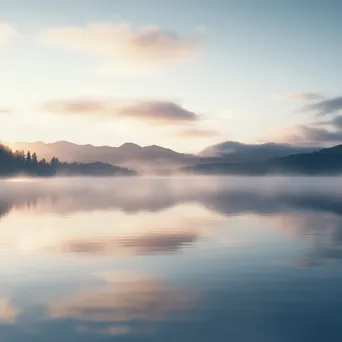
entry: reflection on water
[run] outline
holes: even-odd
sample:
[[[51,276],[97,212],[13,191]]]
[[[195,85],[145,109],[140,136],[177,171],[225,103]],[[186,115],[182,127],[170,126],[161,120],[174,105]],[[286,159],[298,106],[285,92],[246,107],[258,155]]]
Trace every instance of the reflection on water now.
[[[36,341],[204,341],[221,340],[244,341],[305,341],[340,340],[342,317],[342,197],[340,190],[342,178],[200,178],[61,179],[13,182],[0,181],[0,341]]]

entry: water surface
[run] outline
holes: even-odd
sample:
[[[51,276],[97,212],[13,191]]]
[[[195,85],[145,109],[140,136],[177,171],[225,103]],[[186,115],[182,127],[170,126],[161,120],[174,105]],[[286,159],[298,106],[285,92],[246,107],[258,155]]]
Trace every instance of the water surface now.
[[[342,178],[307,178],[303,177],[281,178],[196,177],[192,178],[138,178],[64,179],[0,181],[0,342],[93,341],[197,341],[342,341]]]

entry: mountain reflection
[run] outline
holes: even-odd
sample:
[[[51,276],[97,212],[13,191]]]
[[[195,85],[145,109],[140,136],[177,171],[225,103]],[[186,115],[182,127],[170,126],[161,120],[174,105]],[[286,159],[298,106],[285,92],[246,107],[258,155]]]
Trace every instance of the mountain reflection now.
[[[313,211],[331,212],[342,216],[342,196],[339,191],[340,181],[336,178],[319,179],[313,178],[302,179],[293,177],[276,179],[272,182],[267,178],[228,178],[196,178],[192,179],[180,178],[176,179],[164,178],[110,179],[97,181],[93,179],[87,180],[80,179],[68,180],[58,179],[33,182],[14,182],[0,181],[0,216],[5,216],[14,208],[23,209],[37,206],[39,211],[66,214],[81,211],[111,210],[115,209],[130,213],[136,213],[142,211],[157,212],[184,203],[198,203],[216,212],[228,215],[233,215],[243,213],[270,214],[307,210]]]
[[[102,256],[119,256],[153,254],[177,252],[197,242],[201,238],[215,235],[215,226],[227,218],[248,214],[262,216],[265,224],[271,228],[299,238],[305,235],[311,236],[314,249],[304,264],[316,264],[316,258],[342,258],[342,197],[339,191],[340,180],[336,178],[221,178],[146,178],[124,179],[68,179],[41,180],[34,182],[0,182],[0,214],[3,218],[14,210],[24,213],[61,215],[61,217],[74,215],[73,225],[67,233],[65,229],[55,227],[42,229],[23,226],[9,230],[3,229],[0,221],[0,246],[11,248],[23,248],[44,251],[53,255],[64,254]],[[86,212],[93,212],[93,221],[89,218],[88,222],[75,223],[77,215]],[[96,225],[96,230],[85,227],[91,224]],[[86,234],[92,229],[91,235]],[[218,235],[217,240],[223,239]]]

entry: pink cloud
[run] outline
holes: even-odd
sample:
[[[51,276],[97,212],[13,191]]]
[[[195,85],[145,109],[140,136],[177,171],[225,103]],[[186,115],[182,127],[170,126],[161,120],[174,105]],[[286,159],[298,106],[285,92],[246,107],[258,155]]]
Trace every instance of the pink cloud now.
[[[200,47],[200,39],[198,36],[190,37],[185,37],[173,32],[167,31],[155,26],[147,26],[135,29],[127,22],[117,23],[98,22],[89,24],[85,26],[63,27],[55,27],[44,30],[39,35],[39,39],[46,43],[72,49],[101,58],[103,61],[102,67],[107,70],[118,72],[143,69],[151,69],[165,67],[181,61],[192,59],[198,54]]]

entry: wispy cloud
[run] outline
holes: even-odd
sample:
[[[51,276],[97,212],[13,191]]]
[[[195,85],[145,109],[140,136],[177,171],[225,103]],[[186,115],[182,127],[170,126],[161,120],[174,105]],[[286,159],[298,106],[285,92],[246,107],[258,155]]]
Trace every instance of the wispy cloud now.
[[[302,136],[306,139],[310,141],[316,141],[324,143],[325,142],[338,143],[342,143],[342,115],[338,115],[329,120],[314,123],[314,125],[305,125],[301,126]]]
[[[4,108],[0,108],[0,115],[6,114],[10,114],[11,112],[11,110]]]
[[[342,96],[338,97],[336,97],[328,99],[323,100],[319,102],[312,104],[309,105],[303,108],[303,111],[312,112],[313,112],[318,116],[323,116],[336,113],[341,110],[342,110]]]
[[[322,146],[327,145],[338,144],[342,142],[342,130],[337,126],[326,128],[322,128],[320,123],[315,123],[306,125],[304,124],[300,125],[296,125],[286,128],[277,136],[281,135],[280,140],[284,142],[306,145]]]
[[[54,113],[65,115],[70,115],[91,116],[109,118],[129,118],[141,121],[145,121],[157,123],[183,123],[196,121],[200,118],[196,113],[186,109],[174,102],[160,101],[128,101],[84,100],[63,100],[61,101],[56,101],[48,102],[43,105],[43,110]]]
[[[342,115],[340,115],[335,117],[331,120],[330,120],[329,124],[338,129],[342,129]]]
[[[338,115],[332,118],[333,119],[318,121],[316,124],[316,125],[321,126],[330,126],[336,129],[342,129],[342,115]]]
[[[0,22],[0,47],[7,45],[11,40],[15,38],[20,36],[19,32],[8,23],[6,22]]]
[[[210,138],[219,136],[219,132],[215,130],[208,129],[194,128],[188,128],[190,129],[186,129],[179,131],[177,135],[181,137],[192,138]]]
[[[342,143],[342,115],[335,114],[342,110],[342,97],[340,96],[320,101],[306,106],[301,109],[302,112],[313,112],[318,117],[331,116],[327,119],[322,119],[306,124],[296,125],[289,127],[283,131],[283,140],[288,141],[312,144],[338,144]]]
[[[196,56],[200,49],[201,38],[198,36],[190,37],[182,36],[174,32],[167,31],[155,26],[146,26],[136,29],[126,22],[117,23],[103,22],[91,23],[85,26],[61,27],[55,27],[44,30],[39,35],[39,39],[44,42],[50,44],[72,49],[95,56],[100,57],[103,61],[102,67],[107,70],[117,72],[165,67],[180,61],[188,60]]]
[[[124,107],[119,110],[119,115],[123,117],[130,117],[138,119],[147,120],[167,122],[173,121],[177,122],[182,121],[196,121],[199,117],[197,114],[184,108],[177,104],[172,102],[153,102],[142,102],[134,104],[129,105]]]
[[[322,143],[327,142],[337,143],[342,141],[342,131],[340,130],[329,130],[327,129],[308,126],[302,126],[301,128],[301,132],[303,136],[303,138],[309,141],[318,142]]]
[[[324,97],[322,94],[313,92],[293,92],[291,93],[287,93],[279,94],[275,96],[276,99],[287,100],[316,100],[320,99]]]

